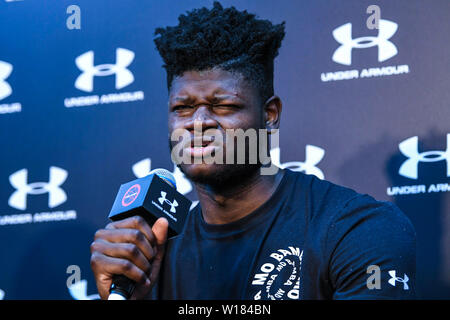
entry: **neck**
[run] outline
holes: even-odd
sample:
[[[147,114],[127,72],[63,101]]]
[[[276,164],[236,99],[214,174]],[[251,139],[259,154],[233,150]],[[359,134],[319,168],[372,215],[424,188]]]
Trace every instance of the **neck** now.
[[[217,190],[208,185],[200,184],[195,185],[202,210],[204,220],[209,224],[224,224],[232,222],[242,218],[249,214],[259,207],[271,197],[279,184],[284,174],[284,170],[279,170],[277,174],[273,175],[261,175],[258,170],[255,174],[242,181],[235,185],[230,186],[225,189]]]

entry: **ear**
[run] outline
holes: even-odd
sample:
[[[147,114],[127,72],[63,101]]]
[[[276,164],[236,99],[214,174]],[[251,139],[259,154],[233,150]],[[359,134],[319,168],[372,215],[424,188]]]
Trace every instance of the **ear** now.
[[[281,99],[277,96],[273,95],[275,96],[270,97],[265,103],[264,108],[264,119],[265,127],[270,133],[270,130],[279,128],[280,121],[282,109],[282,104]]]

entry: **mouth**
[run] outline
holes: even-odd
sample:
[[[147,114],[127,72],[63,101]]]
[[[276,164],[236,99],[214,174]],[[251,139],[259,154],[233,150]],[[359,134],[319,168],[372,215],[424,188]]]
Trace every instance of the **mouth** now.
[[[193,158],[200,158],[209,157],[219,148],[214,142],[214,137],[208,136],[203,136],[201,137],[195,137],[185,144],[184,150],[187,154],[189,156]]]

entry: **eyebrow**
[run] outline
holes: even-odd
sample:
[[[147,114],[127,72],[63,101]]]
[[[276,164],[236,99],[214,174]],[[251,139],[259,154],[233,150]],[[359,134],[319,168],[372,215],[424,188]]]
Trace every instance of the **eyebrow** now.
[[[210,97],[206,97],[214,103],[221,102],[219,101],[230,99],[230,100],[234,100],[236,99],[241,100],[238,96],[234,95],[224,94],[215,94],[212,98],[212,100]],[[185,96],[177,96],[171,99],[169,99],[173,102],[182,102],[184,103],[189,102],[193,99],[192,98],[191,96]]]
[[[214,99],[221,101],[219,100],[224,100],[228,99],[232,100],[235,99],[239,99],[239,97],[235,95],[231,95],[223,94],[222,95],[218,94],[220,95],[216,95],[215,94]]]
[[[176,101],[184,101],[189,99],[189,96],[178,96],[176,97],[171,99],[171,100]]]

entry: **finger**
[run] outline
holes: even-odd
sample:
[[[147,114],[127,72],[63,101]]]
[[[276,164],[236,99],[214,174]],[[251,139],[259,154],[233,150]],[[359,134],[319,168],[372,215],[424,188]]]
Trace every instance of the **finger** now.
[[[150,274],[151,268],[149,261],[136,245],[131,243],[111,243],[101,239],[99,239],[91,244],[91,250],[99,252],[106,256],[125,259],[130,261],[138,267],[145,273],[148,275]]]
[[[103,240],[112,243],[128,243],[135,244],[148,260],[152,259],[155,255],[155,251],[151,245],[148,240],[142,232],[136,229],[117,229],[113,228],[111,229],[101,229],[97,231],[94,237],[95,241],[99,240]]]
[[[140,216],[134,216],[122,220],[116,221],[111,223],[106,226],[106,229],[118,229],[122,228],[131,229],[136,229],[143,233],[149,242],[153,245],[155,244],[155,237],[152,231],[152,230],[148,224],[145,220],[145,219]]]
[[[93,269],[97,275],[105,274],[112,279],[113,275],[123,275],[138,284],[146,286],[150,286],[150,281],[146,274],[139,268],[131,262],[125,259],[106,256],[98,252],[94,252],[91,261],[92,270]]]

